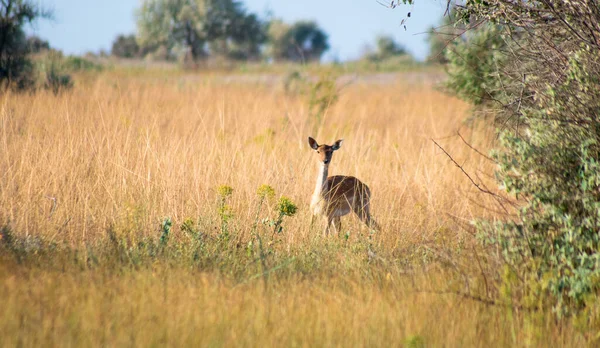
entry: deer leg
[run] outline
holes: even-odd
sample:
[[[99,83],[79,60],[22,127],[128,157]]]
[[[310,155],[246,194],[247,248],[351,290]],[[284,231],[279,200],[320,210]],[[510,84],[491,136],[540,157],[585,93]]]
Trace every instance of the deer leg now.
[[[370,213],[370,208],[368,203],[363,207],[357,207],[354,211],[360,220],[364,222],[367,226],[376,230],[380,230],[380,228],[376,221],[373,219]]]
[[[330,229],[333,224],[333,217],[327,217],[327,222],[326,227],[324,233],[325,236],[328,236],[329,234]]]
[[[337,234],[339,235],[341,232],[341,218],[338,216],[333,219],[334,227],[336,231],[336,235]]]

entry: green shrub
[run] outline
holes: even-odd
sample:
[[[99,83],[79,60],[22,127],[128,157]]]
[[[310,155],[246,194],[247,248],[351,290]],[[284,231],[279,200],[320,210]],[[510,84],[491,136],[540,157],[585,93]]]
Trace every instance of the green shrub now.
[[[600,43],[591,27],[600,28],[600,12],[582,1],[564,2],[511,2],[504,0],[493,0],[486,2],[468,2],[462,14],[467,23],[480,28],[455,43],[449,51],[449,79],[447,85],[454,93],[476,105],[479,109],[500,115],[497,134],[500,141],[494,155],[498,163],[496,176],[501,187],[518,200],[515,217],[496,221],[481,221],[477,223],[480,238],[487,244],[498,248],[505,263],[518,278],[523,304],[530,306],[551,306],[559,316],[578,312],[600,288],[600,118]]]
[[[56,51],[50,51],[40,65],[40,70],[42,71],[43,79],[43,88],[51,91],[56,95],[65,90],[67,90],[73,87],[73,82],[70,75],[66,71],[64,64],[64,59],[61,53]]]
[[[102,71],[102,65],[93,62],[87,59],[81,57],[73,56],[69,56],[64,59],[63,68],[67,71],[71,72],[92,71]]]
[[[498,67],[506,57],[502,50],[505,44],[501,36],[499,27],[492,25],[487,25],[482,28],[468,32],[463,37],[452,42],[444,53],[448,63],[447,73],[449,77],[445,86],[461,97],[477,105],[492,101],[503,91],[499,86],[500,82]]]

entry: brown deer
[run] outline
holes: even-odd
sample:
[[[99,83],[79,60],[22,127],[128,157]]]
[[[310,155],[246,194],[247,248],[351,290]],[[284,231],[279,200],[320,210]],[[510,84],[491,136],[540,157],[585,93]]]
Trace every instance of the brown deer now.
[[[332,156],[334,151],[338,150],[341,146],[343,139],[338,140],[332,145],[319,145],[312,137],[308,137],[308,141],[311,148],[316,151],[319,161],[319,167],[316,185],[311,201],[311,209],[313,216],[313,221],[315,216],[325,216],[327,223],[324,234],[328,235],[332,225],[338,234],[341,232],[341,216],[354,212],[358,217],[362,221],[368,226],[378,230],[379,226],[370,215],[370,197],[371,193],[369,187],[358,179],[351,176],[334,176],[328,177],[328,171]]]

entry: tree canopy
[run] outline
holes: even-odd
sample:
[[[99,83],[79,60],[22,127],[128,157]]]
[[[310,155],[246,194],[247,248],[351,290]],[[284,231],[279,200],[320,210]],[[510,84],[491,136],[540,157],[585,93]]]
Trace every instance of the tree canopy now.
[[[20,90],[29,88],[33,86],[34,82],[31,63],[27,57],[30,51],[30,46],[27,40],[24,30],[25,25],[33,22],[39,18],[46,18],[50,17],[50,13],[39,7],[34,1],[22,0],[5,0],[0,2],[0,88],[13,87]]]
[[[207,57],[209,53],[231,56],[241,56],[252,58],[258,56],[260,46],[266,39],[266,27],[256,15],[248,13],[239,1],[233,0],[145,0],[137,13],[138,38],[140,44],[156,50],[161,49],[165,50],[168,56],[172,57],[176,55],[189,53],[194,60]]]
[[[329,49],[328,36],[315,22],[309,21],[301,21],[288,25],[279,20],[275,20],[270,24],[269,33],[270,49],[272,57],[276,60],[285,60],[297,62],[308,61],[318,61],[321,57],[323,53]]]
[[[140,53],[140,48],[137,42],[135,35],[119,35],[112,44],[111,53],[113,56],[125,58],[130,58],[137,57]]]

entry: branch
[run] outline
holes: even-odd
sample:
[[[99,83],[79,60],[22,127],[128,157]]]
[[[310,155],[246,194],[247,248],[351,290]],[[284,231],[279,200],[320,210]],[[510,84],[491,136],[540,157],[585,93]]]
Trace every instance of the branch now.
[[[498,162],[494,160],[494,159],[484,154],[475,148],[466,141],[460,133],[461,132],[457,131],[457,134],[464,143],[470,148],[478,154],[492,162],[497,164]]]
[[[453,291],[445,290],[447,291],[433,290],[415,290],[414,293],[421,293],[443,295],[453,295],[474,301],[479,302],[486,305],[495,306],[499,306],[516,309],[530,311],[535,311],[535,308],[525,307],[520,304],[504,303],[500,302],[490,299],[458,291]]]
[[[438,148],[442,150],[447,157],[455,164],[471,182],[478,190],[484,193],[492,195],[492,196],[504,199],[505,198],[495,193],[481,187],[481,184],[475,182],[469,174],[465,171],[463,167],[454,160],[449,153],[434,140],[430,139]]]

